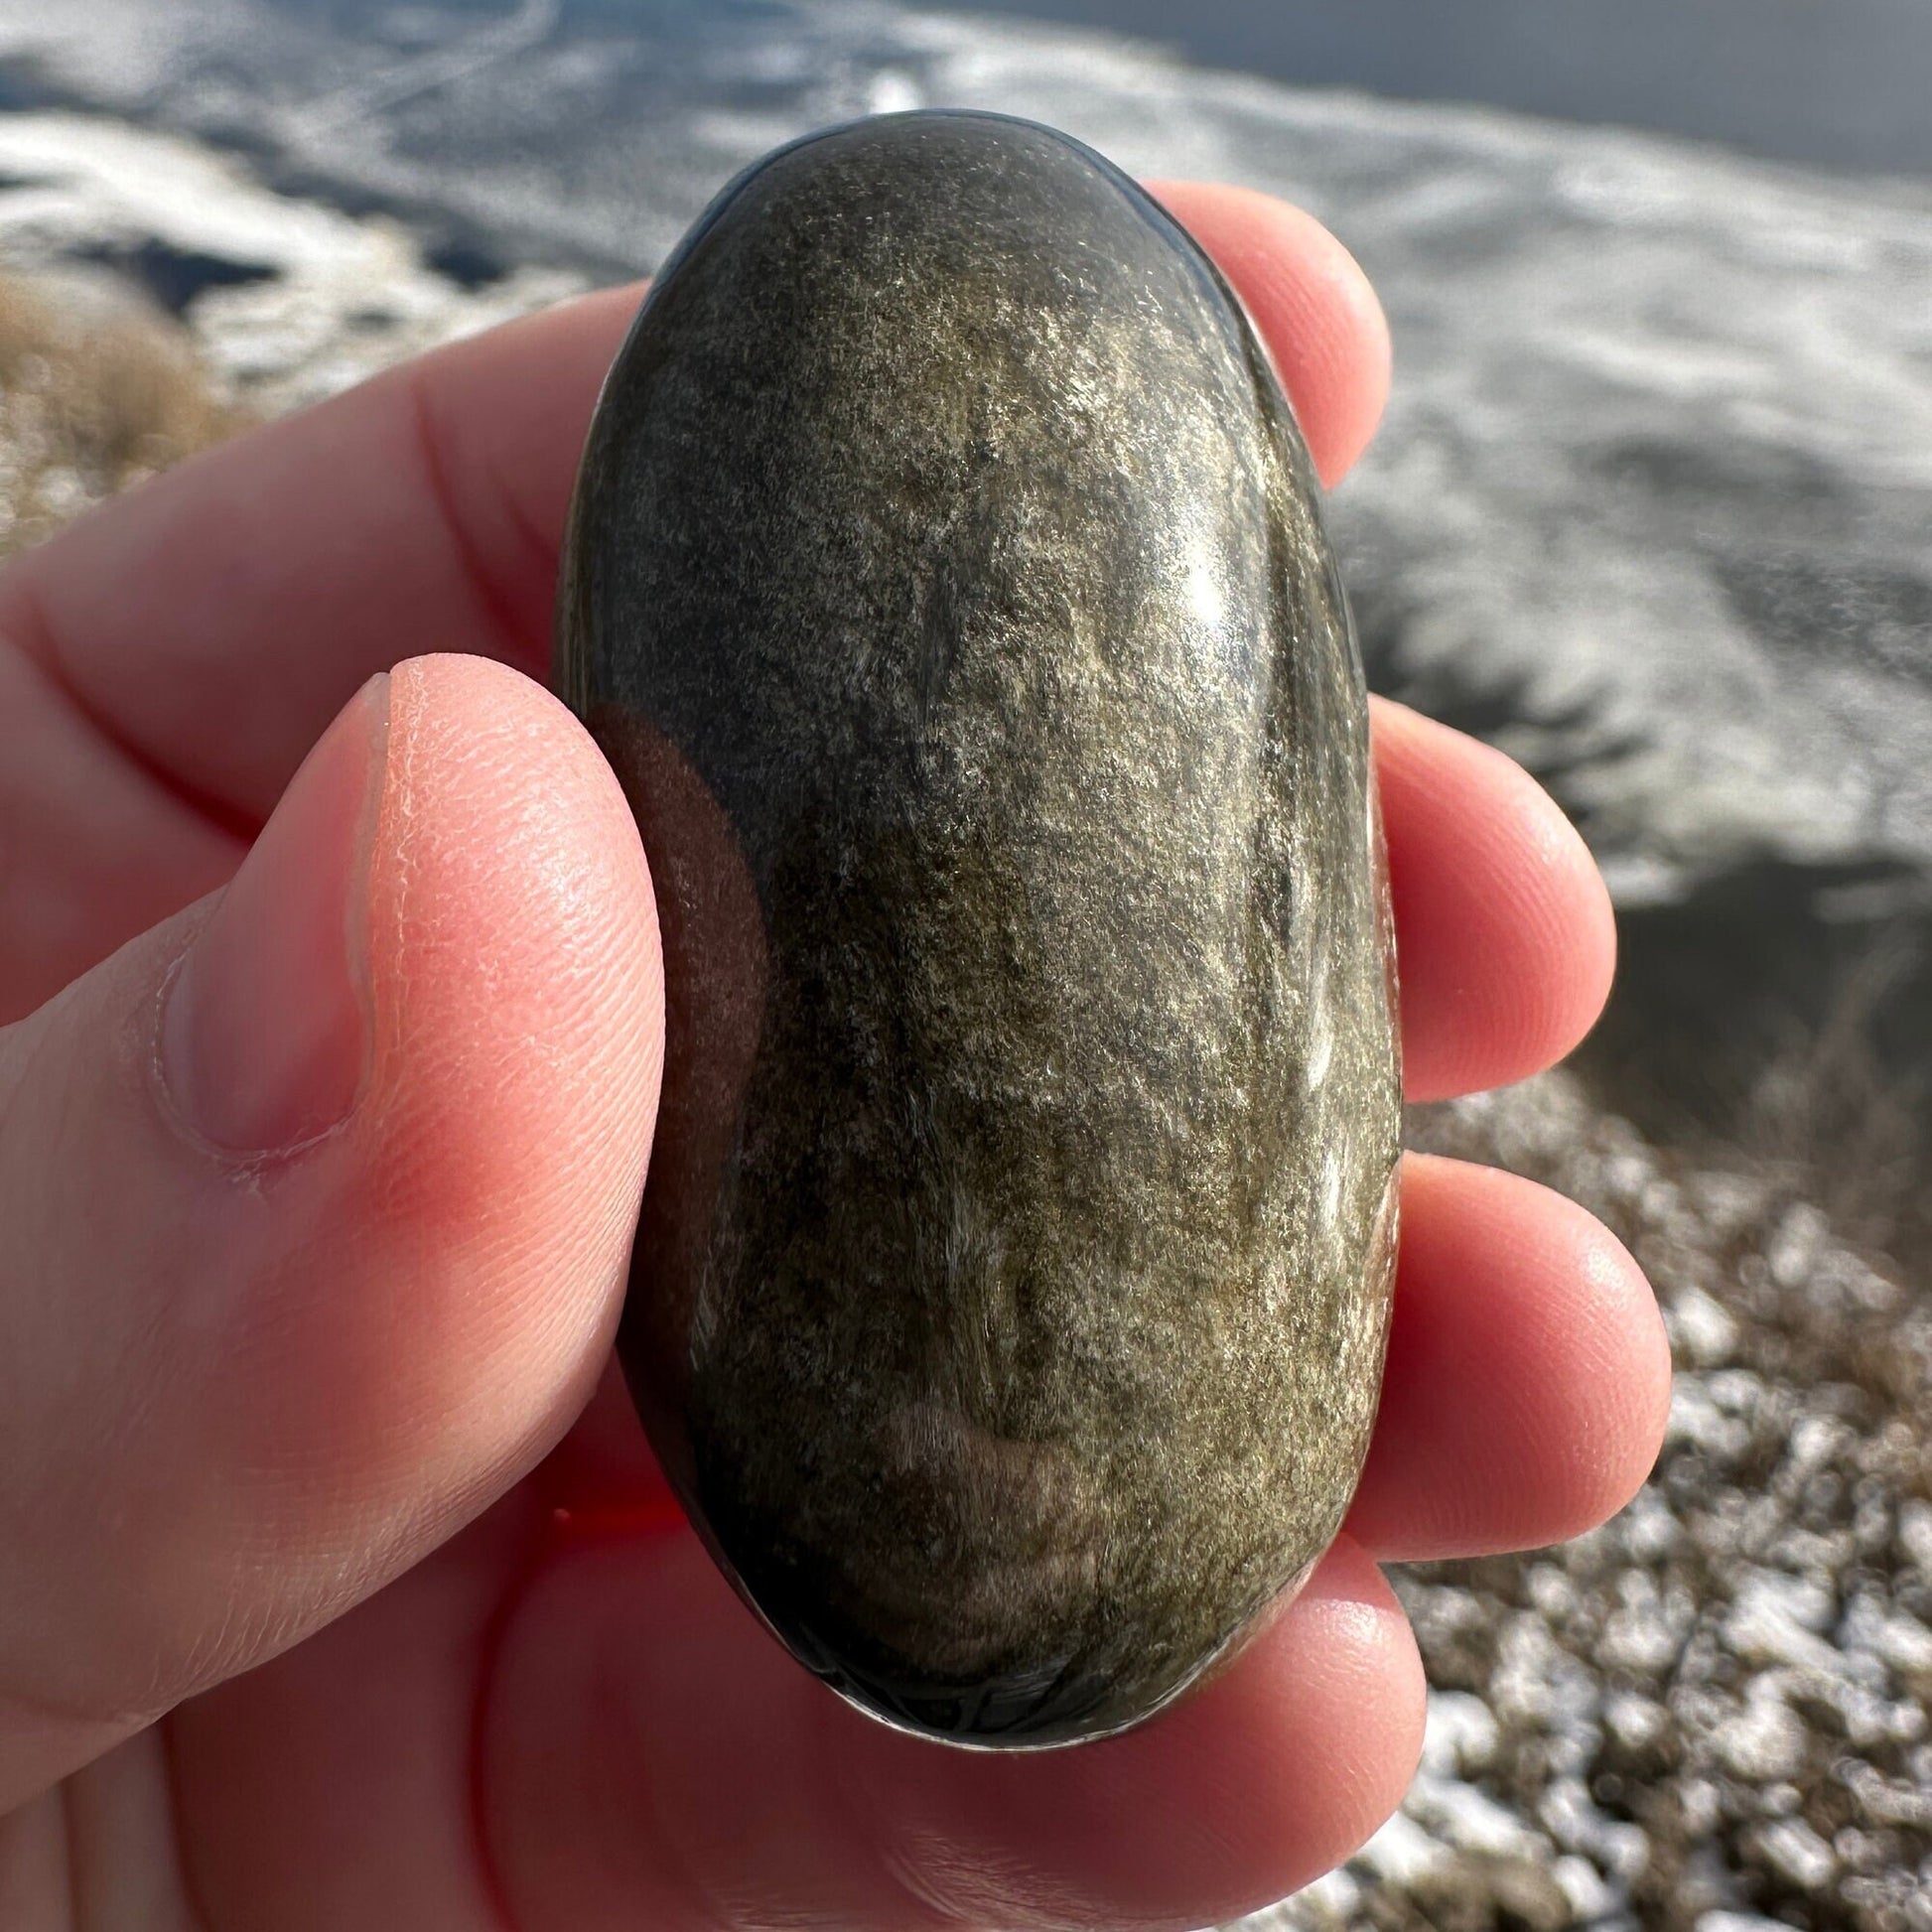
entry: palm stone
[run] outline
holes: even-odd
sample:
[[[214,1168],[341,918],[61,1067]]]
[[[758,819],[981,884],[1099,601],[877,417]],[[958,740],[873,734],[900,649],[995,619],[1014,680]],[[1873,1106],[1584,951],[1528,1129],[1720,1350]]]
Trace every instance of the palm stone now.
[[[666,972],[664,1090],[618,1345],[641,1420],[692,1521],[745,1598],[809,1670],[892,1724],[966,1744],[1042,1745],[1115,1732],[1157,1710],[1232,1650],[1328,1545],[1358,1479],[1378,1395],[1393,1264],[1399,1084],[1390,930],[1359,659],[1299,430],[1241,305],[1175,220],[1106,161],[1056,131],[994,115],[928,111],[868,120],[783,147],[726,189],[657,279],[605,385],[577,483],[560,610],[559,679],[624,785],[655,881]]]

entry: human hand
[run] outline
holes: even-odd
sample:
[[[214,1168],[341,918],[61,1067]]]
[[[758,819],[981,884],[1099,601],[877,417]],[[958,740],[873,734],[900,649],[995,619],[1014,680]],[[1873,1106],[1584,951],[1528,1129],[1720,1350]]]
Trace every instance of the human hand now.
[[[1569,1537],[1617,1508],[1643,1477],[1662,1428],[1668,1364],[1650,1293],[1613,1238],[1571,1203],[1505,1174],[1412,1157],[1383,1416],[1347,1530],[1293,1605],[1223,1674],[1138,1732],[1068,1752],[1011,1757],[952,1752],[878,1727],[808,1678],[753,1623],[675,1514],[608,1364],[655,1100],[661,985],[648,876],[618,787],[572,718],[541,689],[563,509],[594,395],[637,297],[600,296],[457,346],[201,460],[88,519],[0,578],[0,1921],[246,1932],[751,1927],[1200,1925],[1278,1897],[1347,1854],[1398,1800],[1420,1742],[1421,1666],[1376,1561],[1507,1549]],[[1580,842],[1529,778],[1494,752],[1386,705],[1374,728],[1391,857],[1411,1096],[1434,1097],[1521,1078],[1573,1045],[1602,1001],[1613,951],[1606,898]],[[1387,334],[1360,272],[1307,216],[1234,190],[1160,191],[1221,262],[1271,344],[1323,477],[1334,482],[1369,437],[1387,386]]]

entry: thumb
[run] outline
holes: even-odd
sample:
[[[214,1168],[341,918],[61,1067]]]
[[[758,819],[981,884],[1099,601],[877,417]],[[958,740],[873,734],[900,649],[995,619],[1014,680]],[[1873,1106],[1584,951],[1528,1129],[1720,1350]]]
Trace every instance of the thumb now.
[[[419,658],[363,689],[318,744],[229,887],[130,944],[0,1039],[0,1812],[196,1691],[264,1659],[378,1587],[476,1513],[549,1448],[587,1397],[609,1347],[657,1097],[662,989],[651,891],[633,826],[611,774],[569,713],[527,679],[480,659]]]

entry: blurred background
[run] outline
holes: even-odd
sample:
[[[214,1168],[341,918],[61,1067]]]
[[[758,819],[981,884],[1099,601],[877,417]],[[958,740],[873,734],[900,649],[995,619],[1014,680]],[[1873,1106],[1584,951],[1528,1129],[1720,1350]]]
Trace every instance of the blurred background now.
[[[1680,1369],[1670,1442],[1650,1487],[1614,1526],[1558,1552],[1403,1575],[1435,1685],[1426,1764],[1404,1813],[1348,1867],[1270,1915],[1282,1927],[1932,1931],[1932,7],[1923,0],[980,0],[975,12],[858,0],[0,0],[0,548],[15,548],[188,451],[451,337],[652,265],[735,169],[809,126],[921,104],[990,106],[1061,124],[1139,173],[1231,179],[1299,201],[1330,223],[1375,277],[1394,326],[1397,382],[1384,436],[1330,506],[1373,685],[1508,749],[1547,782],[1590,839],[1618,899],[1624,962],[1611,1013],[1570,1067],[1507,1093],[1417,1114],[1415,1141],[1519,1168],[1586,1199],[1638,1251],[1663,1296]]]
[[[1932,119],[1925,96],[1932,73],[1932,11],[1910,0],[1315,0],[1284,7],[1275,0],[1213,0],[1183,10],[1156,0],[994,0],[980,11],[1057,20],[1154,37],[1193,61],[1307,85],[1355,87],[1403,99],[1478,102],[1531,113],[1649,129],[1728,143],[1763,155],[1849,170],[1932,171]]]

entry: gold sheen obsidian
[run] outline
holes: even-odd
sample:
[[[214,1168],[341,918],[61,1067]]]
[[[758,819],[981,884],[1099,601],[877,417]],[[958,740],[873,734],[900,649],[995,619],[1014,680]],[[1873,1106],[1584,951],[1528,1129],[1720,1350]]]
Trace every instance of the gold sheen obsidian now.
[[[659,277],[610,376],[586,448],[567,548],[558,675],[623,783],[651,863],[666,957],[665,1086],[619,1347],[641,1418],[692,1519],[744,1595],[804,1665],[895,1725],[966,1744],[1040,1745],[1111,1733],[1153,1713],[1224,1655],[1330,1542],[1358,1476],[1378,1396],[1394,1246],[1399,1080],[1387,902],[1359,661],[1302,438],[1237,300],[1175,221],[1111,165],[1060,133],[999,116],[932,112],[875,118],[785,147],[736,180]]]

